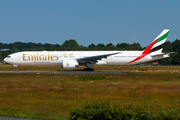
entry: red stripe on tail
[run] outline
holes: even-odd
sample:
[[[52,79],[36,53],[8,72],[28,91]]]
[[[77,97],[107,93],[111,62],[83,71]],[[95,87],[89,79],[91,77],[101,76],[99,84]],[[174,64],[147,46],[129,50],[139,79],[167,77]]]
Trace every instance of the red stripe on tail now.
[[[158,39],[157,39],[151,43],[143,52],[140,56],[128,63],[131,63],[139,60],[146,56],[154,45]]]

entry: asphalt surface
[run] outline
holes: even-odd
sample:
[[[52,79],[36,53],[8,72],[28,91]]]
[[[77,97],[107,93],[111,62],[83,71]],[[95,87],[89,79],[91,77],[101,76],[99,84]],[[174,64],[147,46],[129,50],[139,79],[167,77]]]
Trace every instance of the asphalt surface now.
[[[18,74],[59,74],[68,75],[72,75],[87,74],[121,74],[124,72],[120,71],[0,71],[0,74],[3,73]]]
[[[12,118],[4,117],[0,117],[0,120],[36,120],[34,119],[28,119],[16,118]]]

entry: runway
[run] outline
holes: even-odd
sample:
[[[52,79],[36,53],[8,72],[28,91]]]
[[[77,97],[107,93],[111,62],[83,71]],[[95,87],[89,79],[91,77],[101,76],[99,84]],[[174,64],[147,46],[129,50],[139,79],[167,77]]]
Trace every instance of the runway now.
[[[11,74],[59,74],[68,75],[72,75],[87,74],[121,74],[124,72],[122,71],[0,71],[0,74],[6,73]]]
[[[4,117],[0,117],[0,120],[36,120],[34,119],[29,119],[17,118],[12,118]]]

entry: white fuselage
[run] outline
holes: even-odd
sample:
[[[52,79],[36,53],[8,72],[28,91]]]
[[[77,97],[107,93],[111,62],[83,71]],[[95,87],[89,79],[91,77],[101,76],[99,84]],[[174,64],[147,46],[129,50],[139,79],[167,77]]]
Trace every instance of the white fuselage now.
[[[76,60],[80,58],[93,56],[111,53],[119,53],[117,54],[108,56],[107,58],[103,58],[94,64],[99,65],[127,65],[138,64],[151,61],[158,59],[160,59],[163,57],[159,58],[154,58],[148,55],[139,60],[135,62],[131,63],[130,62],[142,54],[143,51],[27,51],[25,52],[21,52],[15,53],[10,55],[3,60],[7,62],[8,63],[18,65],[62,65],[62,61],[65,60]]]
[[[8,55],[4,60],[5,62],[16,65],[16,66],[21,65],[61,65],[63,69],[72,69],[80,65],[86,65],[86,67],[89,68],[84,70],[90,70],[94,71],[94,69],[90,69],[92,65],[131,65],[143,63],[160,59],[169,57],[171,53],[162,53],[163,47],[164,44],[167,38],[169,31],[169,29],[164,29],[150,45],[143,51],[29,51],[19,52],[12,54]]]

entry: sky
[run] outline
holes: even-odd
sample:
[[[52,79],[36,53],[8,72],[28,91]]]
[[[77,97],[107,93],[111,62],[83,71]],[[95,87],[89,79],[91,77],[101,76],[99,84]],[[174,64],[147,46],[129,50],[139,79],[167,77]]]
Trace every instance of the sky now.
[[[170,29],[170,32],[168,36],[167,40],[172,42],[177,39],[180,39],[179,29],[180,27],[180,0],[0,0],[0,42],[3,43],[26,42],[58,44],[62,45],[65,42],[63,41],[72,39],[76,40],[79,45],[87,46],[93,43],[96,45],[100,43],[103,44],[113,43],[115,45],[118,43],[140,43],[142,47],[146,47],[165,29]]]

